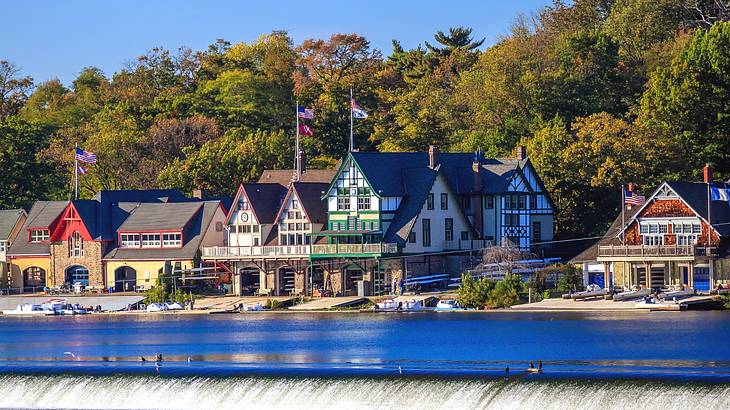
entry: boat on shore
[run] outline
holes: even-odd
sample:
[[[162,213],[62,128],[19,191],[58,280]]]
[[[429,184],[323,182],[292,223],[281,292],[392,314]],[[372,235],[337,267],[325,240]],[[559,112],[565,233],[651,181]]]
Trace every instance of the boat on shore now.
[[[599,285],[592,284],[587,287],[586,291],[578,292],[569,294],[569,298],[575,301],[579,300],[592,298],[603,297],[609,293],[607,289],[602,289]]]
[[[647,288],[642,288],[618,293],[613,295],[612,299],[615,301],[630,301],[635,300],[642,299],[651,294],[651,290]]]
[[[374,310],[377,312],[413,312],[418,311],[433,310],[433,308],[428,308],[424,306],[422,300],[417,300],[413,299],[409,300],[391,299],[376,303]]]

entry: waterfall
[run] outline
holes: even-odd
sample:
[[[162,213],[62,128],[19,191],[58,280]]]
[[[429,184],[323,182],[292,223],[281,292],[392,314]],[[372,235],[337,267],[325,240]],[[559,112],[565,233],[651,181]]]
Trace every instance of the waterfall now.
[[[0,375],[0,408],[61,409],[75,408],[116,409],[293,409],[312,408],[335,409],[543,409],[655,409],[730,409],[730,386],[715,384],[604,380],[587,381],[549,380],[542,381],[514,380],[398,378],[283,378],[247,377],[212,378],[208,377],[180,377],[176,378],[126,375],[104,376],[60,375]]]

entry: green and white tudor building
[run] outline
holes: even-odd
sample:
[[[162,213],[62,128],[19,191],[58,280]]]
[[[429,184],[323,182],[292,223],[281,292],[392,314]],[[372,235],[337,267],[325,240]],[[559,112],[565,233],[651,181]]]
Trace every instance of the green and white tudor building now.
[[[516,157],[491,159],[472,153],[441,153],[433,146],[426,152],[402,153],[350,152],[335,171],[309,170],[297,176],[291,171],[277,171],[276,177],[270,172],[263,175],[259,182],[241,185],[229,215],[227,243],[223,246],[203,249],[203,259],[224,265],[234,273],[234,288],[238,293],[257,292],[280,294],[292,293],[346,295],[356,294],[358,281],[363,281],[370,292],[386,292],[393,280],[427,274],[456,273],[452,259],[461,257],[456,253],[444,255],[445,251],[467,251],[510,242],[527,250],[537,243],[551,241],[553,233],[553,206],[541,181],[527,157],[523,147],[518,148]],[[255,233],[260,238],[255,241],[242,238]],[[250,214],[243,223],[242,213]]]

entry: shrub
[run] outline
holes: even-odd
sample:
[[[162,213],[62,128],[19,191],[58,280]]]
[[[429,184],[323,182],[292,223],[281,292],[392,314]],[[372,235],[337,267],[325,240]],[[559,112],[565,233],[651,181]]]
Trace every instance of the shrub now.
[[[558,291],[562,293],[566,293],[570,291],[579,291],[583,289],[582,271],[574,265],[570,264],[565,264],[560,267],[561,274],[556,286]]]
[[[461,285],[458,291],[458,301],[461,307],[481,309],[485,307],[489,300],[491,292],[494,286],[494,282],[489,279],[484,277],[476,280],[469,274],[463,273],[461,279]]]
[[[282,302],[277,300],[269,299],[265,303],[264,307],[272,310],[279,309],[283,306]]]
[[[491,293],[489,300],[489,305],[493,307],[508,307],[520,303],[520,298],[519,293],[524,289],[524,284],[520,276],[516,274],[506,274],[503,280],[498,281]]]

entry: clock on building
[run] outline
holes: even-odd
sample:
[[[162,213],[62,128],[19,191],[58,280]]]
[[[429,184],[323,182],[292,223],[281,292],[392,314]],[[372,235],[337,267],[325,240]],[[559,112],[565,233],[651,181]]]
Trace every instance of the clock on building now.
[[[245,223],[249,221],[249,216],[247,212],[241,212],[240,215],[240,221]]]

